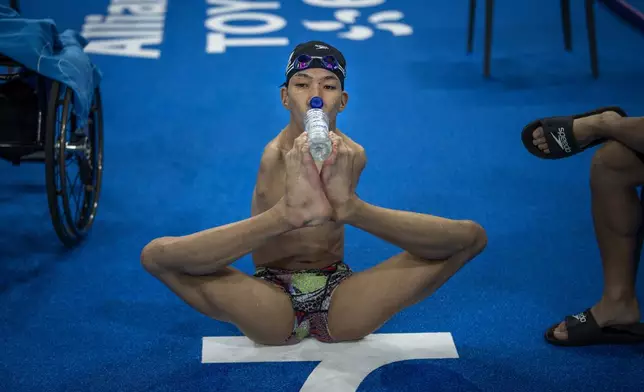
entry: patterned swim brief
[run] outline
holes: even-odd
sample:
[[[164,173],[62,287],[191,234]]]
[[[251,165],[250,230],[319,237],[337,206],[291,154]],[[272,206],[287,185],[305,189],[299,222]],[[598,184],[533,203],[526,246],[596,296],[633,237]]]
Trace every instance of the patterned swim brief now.
[[[290,270],[262,267],[257,268],[254,276],[277,285],[281,289],[290,297],[296,317],[294,329],[288,341],[292,343],[299,341],[309,336],[313,336],[320,341],[329,343],[333,341],[328,330],[328,312],[333,292],[342,281],[352,275],[351,268],[341,261],[322,269],[296,270]]]

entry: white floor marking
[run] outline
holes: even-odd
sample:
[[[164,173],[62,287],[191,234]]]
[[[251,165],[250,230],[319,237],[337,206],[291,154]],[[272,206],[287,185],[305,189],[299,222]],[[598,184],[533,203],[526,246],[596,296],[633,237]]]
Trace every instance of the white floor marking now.
[[[451,333],[402,333],[400,334],[373,334],[358,342],[326,344],[312,339],[307,339],[297,345],[287,346],[267,346],[257,345],[245,337],[204,337],[202,344],[202,363],[247,363],[270,362],[321,362],[309,375],[300,392],[316,392],[326,390],[337,392],[354,392],[365,378],[373,371],[382,366],[399,361],[419,359],[442,359],[459,357]]]

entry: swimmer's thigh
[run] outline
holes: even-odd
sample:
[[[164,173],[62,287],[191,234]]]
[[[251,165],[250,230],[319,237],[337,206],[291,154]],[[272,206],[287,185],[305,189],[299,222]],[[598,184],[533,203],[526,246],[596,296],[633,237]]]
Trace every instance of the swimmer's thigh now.
[[[281,290],[275,286],[248,275],[231,267],[227,267],[217,273],[205,276],[193,276],[175,272],[156,271],[151,273],[155,276],[186,303],[203,314],[220,321],[232,323],[245,335],[256,343],[268,345],[280,345],[285,343],[292,333],[295,317],[290,298]]]

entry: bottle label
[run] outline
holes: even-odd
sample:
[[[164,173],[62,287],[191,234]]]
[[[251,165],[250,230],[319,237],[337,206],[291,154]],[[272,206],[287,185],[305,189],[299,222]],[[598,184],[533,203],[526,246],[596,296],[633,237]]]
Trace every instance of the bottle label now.
[[[305,128],[311,139],[324,139],[328,138],[328,125],[327,121],[326,116],[321,110],[317,109],[313,109],[308,111],[305,117]]]

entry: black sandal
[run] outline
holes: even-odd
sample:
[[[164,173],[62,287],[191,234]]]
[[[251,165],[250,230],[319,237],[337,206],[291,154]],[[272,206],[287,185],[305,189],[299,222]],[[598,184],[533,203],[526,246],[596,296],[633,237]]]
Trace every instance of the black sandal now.
[[[600,328],[592,314],[588,308],[587,310],[579,314],[567,316],[565,321],[568,338],[564,340],[557,339],[554,334],[554,331],[560,323],[554,325],[546,331],[545,338],[548,343],[559,346],[583,346],[609,344],[633,344],[644,343],[644,323],[637,323],[626,325],[613,325]]]
[[[549,117],[536,120],[526,125],[522,131],[522,141],[524,146],[531,154],[543,159],[557,159],[566,158],[605,142],[607,139],[599,139],[595,140],[586,146],[580,147],[573,133],[573,120],[603,113],[609,111],[613,111],[619,114],[623,117],[628,117],[624,110],[618,107],[604,107],[586,113],[570,116],[563,116]],[[533,131],[542,126],[550,153],[545,153],[533,144]]]

